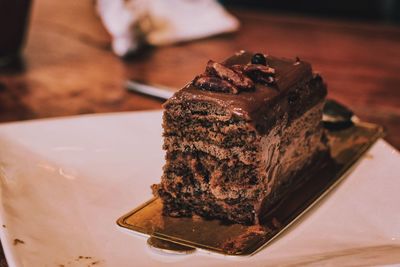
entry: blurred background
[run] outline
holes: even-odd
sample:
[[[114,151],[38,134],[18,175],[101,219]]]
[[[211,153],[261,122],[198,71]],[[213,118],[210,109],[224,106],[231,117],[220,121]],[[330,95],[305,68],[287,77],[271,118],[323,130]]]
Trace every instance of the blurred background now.
[[[306,0],[293,1],[285,0],[281,1],[265,0],[249,0],[245,1],[241,0],[227,0],[222,3],[239,7],[261,8],[271,11],[275,11],[290,14],[299,13],[307,15],[320,17],[343,18],[354,20],[358,20],[393,23],[399,23],[400,19],[400,2],[397,0],[358,0],[348,1],[344,0],[330,1]]]
[[[209,59],[220,61],[235,52],[243,49],[291,58],[298,57],[312,63],[314,70],[320,72],[328,84],[330,96],[353,109],[362,119],[384,125],[388,130],[387,140],[400,149],[400,1],[394,0],[319,1],[315,0],[290,1],[250,0],[197,1],[191,0],[158,1],[154,0],[140,1],[75,0],[63,1],[41,0],[0,0],[0,122],[14,121],[95,113],[157,109],[161,107],[162,101],[149,97],[129,92],[125,89],[125,81],[132,79],[165,86],[177,90],[201,72]],[[175,27],[166,28],[167,22]]]

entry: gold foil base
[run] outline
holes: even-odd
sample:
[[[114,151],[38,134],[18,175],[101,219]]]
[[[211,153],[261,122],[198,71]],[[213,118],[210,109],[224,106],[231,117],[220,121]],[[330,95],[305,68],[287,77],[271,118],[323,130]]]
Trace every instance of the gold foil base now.
[[[162,203],[160,199],[154,198],[118,219],[117,224],[122,227],[141,233],[149,235],[151,239],[148,243],[162,250],[190,253],[194,247],[228,255],[249,255],[253,254],[268,244],[309,210],[322,198],[327,194],[342,180],[346,177],[346,173],[377,139],[383,136],[383,128],[377,125],[359,122],[353,126],[344,130],[328,132],[328,137],[332,160],[328,160],[317,162],[298,179],[307,181],[297,186],[268,213],[262,219],[262,225],[251,226],[224,223],[218,220],[206,220],[200,217],[184,218],[175,218],[162,215]]]

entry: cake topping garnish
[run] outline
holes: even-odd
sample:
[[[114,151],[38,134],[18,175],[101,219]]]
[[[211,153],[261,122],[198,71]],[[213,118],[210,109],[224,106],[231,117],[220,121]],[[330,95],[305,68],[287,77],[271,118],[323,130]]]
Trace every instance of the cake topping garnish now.
[[[214,61],[210,60],[207,65],[206,69],[206,73],[212,76],[214,75],[224,80],[228,81],[240,89],[248,90],[253,88],[254,84],[251,79],[247,77],[240,72],[234,70]]]
[[[243,69],[244,73],[254,81],[260,83],[262,83],[270,85],[274,83],[274,81],[275,69],[270,67],[258,64],[248,64],[243,67]]]
[[[257,53],[251,58],[251,63],[244,65],[234,65],[229,67],[211,60],[207,64],[205,72],[194,79],[193,85],[200,89],[210,91],[238,94],[242,91],[247,91],[254,90],[255,86],[255,83],[259,83],[267,85],[273,85],[275,81],[274,79],[275,69],[268,66],[265,56],[263,54]]]
[[[251,60],[251,63],[254,64],[258,64],[266,66],[267,64],[266,58],[263,54],[259,53],[255,53],[257,54],[254,54]]]
[[[194,84],[195,86],[204,90],[210,91],[221,92],[227,93],[238,94],[239,92],[238,88],[233,85],[229,82],[225,80],[221,79],[217,77],[202,75],[199,76],[195,78]]]

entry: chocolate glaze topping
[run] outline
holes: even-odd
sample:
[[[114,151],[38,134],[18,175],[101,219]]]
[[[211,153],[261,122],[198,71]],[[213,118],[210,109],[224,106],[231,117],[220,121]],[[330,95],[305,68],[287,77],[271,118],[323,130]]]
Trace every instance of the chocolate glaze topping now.
[[[303,61],[284,59],[269,56],[265,56],[269,66],[275,69],[274,84],[270,85],[255,83],[254,90],[248,91],[243,91],[238,94],[232,94],[221,92],[201,90],[194,86],[192,82],[176,93],[172,98],[167,101],[165,105],[178,101],[196,101],[209,102],[222,107],[232,114],[248,121],[259,131],[264,132],[269,128],[284,114],[289,112],[292,105],[303,105],[304,107],[299,109],[301,114],[312,106],[323,100],[326,94],[326,88],[321,79],[318,75],[314,75],[310,64]],[[220,64],[229,67],[236,65],[246,65],[250,63],[254,53],[240,51]],[[309,97],[302,102],[296,102],[296,91],[310,83],[314,84],[308,88],[315,91]]]

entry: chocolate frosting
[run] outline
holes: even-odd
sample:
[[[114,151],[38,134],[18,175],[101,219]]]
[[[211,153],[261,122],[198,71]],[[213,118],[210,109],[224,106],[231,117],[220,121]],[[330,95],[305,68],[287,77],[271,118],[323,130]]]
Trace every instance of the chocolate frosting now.
[[[275,69],[275,84],[270,86],[257,83],[254,90],[250,91],[244,91],[237,94],[201,90],[194,86],[192,82],[187,85],[179,91],[170,99],[165,103],[166,107],[170,103],[185,101],[193,101],[210,102],[222,107],[232,114],[248,121],[258,130],[262,131],[271,126],[265,124],[274,124],[278,116],[289,112],[290,101],[285,101],[288,97],[290,92],[305,85],[312,80],[316,79],[320,80],[320,85],[314,90],[321,91],[315,95],[318,97],[313,96],[315,104],[326,96],[326,89],[319,76],[316,78],[309,63],[303,61],[278,58],[271,56],[265,56],[269,66]],[[245,65],[251,63],[251,59],[254,53],[241,51],[221,63],[229,67],[235,65]]]

